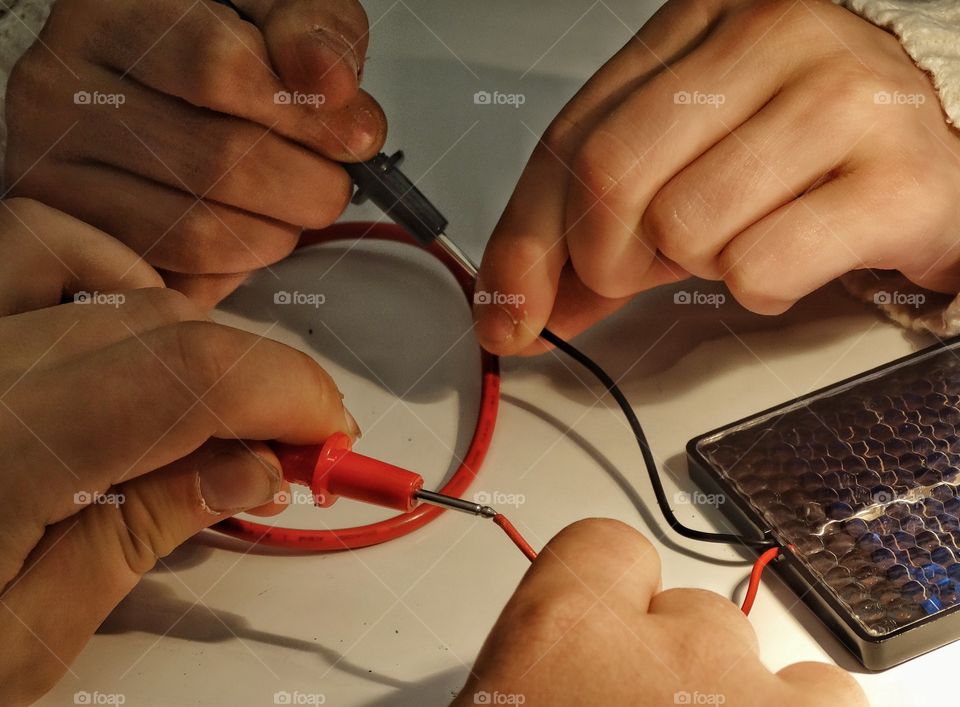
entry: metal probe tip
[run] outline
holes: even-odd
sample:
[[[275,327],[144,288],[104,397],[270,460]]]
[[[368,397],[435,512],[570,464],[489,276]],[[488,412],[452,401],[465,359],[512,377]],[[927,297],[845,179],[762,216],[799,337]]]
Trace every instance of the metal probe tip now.
[[[415,493],[415,497],[422,502],[487,518],[494,518],[497,514],[496,510],[488,506],[482,505],[464,500],[459,498],[448,496],[434,492],[421,489]]]
[[[463,250],[444,233],[436,237],[436,243],[447,253],[467,272],[476,280],[478,272],[478,267]]]

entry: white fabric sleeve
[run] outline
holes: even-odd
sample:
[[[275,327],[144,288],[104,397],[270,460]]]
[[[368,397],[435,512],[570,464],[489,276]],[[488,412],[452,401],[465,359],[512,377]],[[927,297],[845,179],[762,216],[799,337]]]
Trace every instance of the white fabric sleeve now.
[[[948,123],[960,129],[960,2],[956,0],[833,0],[865,19],[897,36],[905,50],[918,66],[927,72],[939,94]],[[898,273],[887,271],[857,271],[844,276],[843,283],[854,296],[878,306],[891,319],[907,328],[944,337],[960,334],[960,298],[926,291],[914,285]]]
[[[876,25],[892,32],[899,38],[905,50],[919,67],[927,71],[939,93],[948,121],[955,126],[960,127],[960,3],[955,0],[836,0],[834,1]]]
[[[5,105],[7,83],[11,71],[16,62],[35,41],[48,16],[54,0],[5,0],[0,7],[0,183],[2,183],[3,167],[3,159],[6,153],[7,138]]]

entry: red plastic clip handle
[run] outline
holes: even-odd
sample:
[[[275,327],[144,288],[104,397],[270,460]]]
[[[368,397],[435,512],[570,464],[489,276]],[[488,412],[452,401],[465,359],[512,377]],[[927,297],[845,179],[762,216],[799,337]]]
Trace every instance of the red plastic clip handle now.
[[[423,485],[423,478],[418,474],[351,451],[352,443],[347,435],[338,433],[333,435],[321,446],[298,446],[278,444],[274,446],[285,477],[289,482],[309,486],[318,507],[330,507],[341,496],[366,503],[409,512],[418,506],[416,495]]]

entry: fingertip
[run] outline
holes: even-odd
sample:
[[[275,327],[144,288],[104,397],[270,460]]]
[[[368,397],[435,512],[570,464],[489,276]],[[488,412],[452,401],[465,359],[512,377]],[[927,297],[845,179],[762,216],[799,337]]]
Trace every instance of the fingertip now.
[[[474,327],[477,338],[482,347],[491,353],[501,356],[511,355],[521,348],[515,340],[517,322],[509,311],[502,307],[496,305],[476,304],[474,308]]]

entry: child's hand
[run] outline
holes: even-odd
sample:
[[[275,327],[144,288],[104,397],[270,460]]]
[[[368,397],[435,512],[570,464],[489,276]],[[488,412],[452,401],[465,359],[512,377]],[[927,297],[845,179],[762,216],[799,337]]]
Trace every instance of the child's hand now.
[[[960,288],[960,251],[955,247],[960,226],[960,141],[946,122],[935,89],[891,35],[825,0],[671,0],[578,94],[552,124],[531,159],[485,253],[479,289],[512,295],[518,306],[482,305],[477,312],[479,340],[493,352],[508,354],[543,350],[535,337],[545,324],[570,337],[610,313],[639,291],[692,275],[725,281],[739,302],[756,313],[780,314],[800,298],[842,274],[860,268],[897,269],[921,286],[949,293]]]
[[[232,9],[204,0],[58,0],[40,38],[15,67],[8,89],[7,112],[9,138],[5,177],[16,195],[33,197],[82,219],[122,240],[164,273],[165,280],[208,306],[231,291],[249,271],[272,264],[293,250],[302,227],[320,228],[336,220],[348,202],[352,183],[335,161],[358,161],[375,155],[385,139],[386,123],[379,105],[357,86],[367,47],[367,17],[356,0],[237,0],[236,4],[256,23],[243,22]]]
[[[660,561],[656,551],[646,538],[618,521],[594,520],[577,522],[557,535],[544,549],[508,603],[482,649],[467,684],[454,705],[490,704],[567,705],[649,705],[694,704],[825,706],[841,704],[851,707],[867,705],[857,683],[841,669],[821,663],[797,663],[773,674],[759,660],[756,633],[738,607],[712,592],[692,589],[661,590]]]
[[[0,352],[0,592],[0,704],[31,703],[56,682],[109,612],[156,562],[198,531],[238,511],[255,508],[262,513],[276,512],[275,495],[282,488],[278,460],[264,443],[244,440],[279,439],[293,443],[317,442],[334,432],[358,432],[329,376],[308,356],[278,343],[206,321],[201,310],[182,295],[163,286],[159,276],[129,249],[94,229],[33,201],[0,201]],[[61,295],[85,292],[89,296],[61,306]]]

